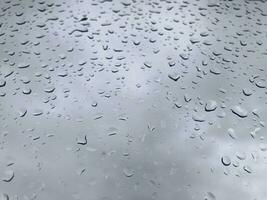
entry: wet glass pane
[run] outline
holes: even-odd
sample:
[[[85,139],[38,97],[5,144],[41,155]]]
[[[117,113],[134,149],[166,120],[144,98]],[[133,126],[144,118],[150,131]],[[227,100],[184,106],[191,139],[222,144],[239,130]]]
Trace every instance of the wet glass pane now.
[[[267,74],[267,1],[237,0],[0,0],[0,200],[172,200],[176,199],[191,200],[266,200],[267,145],[266,136],[267,102],[266,78]]]

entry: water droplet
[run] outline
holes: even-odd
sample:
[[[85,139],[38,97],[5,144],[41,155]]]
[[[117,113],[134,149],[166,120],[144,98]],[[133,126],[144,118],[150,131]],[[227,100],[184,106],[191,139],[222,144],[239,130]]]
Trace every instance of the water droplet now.
[[[247,165],[246,164],[243,168],[245,172],[246,171],[248,173],[252,173],[252,169]]]
[[[27,111],[27,109],[23,108],[19,109],[18,113],[19,111],[19,116],[22,117],[24,117],[26,115]]]
[[[6,85],[6,81],[2,79],[0,79],[0,87],[4,87]]]
[[[229,166],[231,163],[231,159],[227,156],[223,156],[221,159],[222,164],[225,166]]]
[[[12,170],[7,170],[7,172],[6,170],[2,176],[2,181],[7,182],[11,182],[14,177],[14,171]]]
[[[217,104],[216,101],[212,100],[211,100],[207,101],[207,102],[205,106],[205,110],[208,112],[213,111],[217,108]]]
[[[211,192],[207,192],[207,195],[205,196],[205,200],[216,200],[216,196]]]
[[[87,136],[85,135],[82,137],[78,137],[77,140],[77,144],[84,145],[88,144],[87,143]]]
[[[33,111],[33,115],[36,116],[42,115],[43,113],[44,112],[40,109],[34,109]]]
[[[133,176],[135,174],[134,171],[128,168],[124,168],[123,170],[123,174],[127,177],[128,177],[128,178]]]
[[[171,73],[173,74],[169,74],[168,76],[171,80],[175,81],[179,80],[180,76],[176,73]]]
[[[248,112],[243,108],[242,108],[239,106],[235,106],[231,109],[233,113],[242,118],[244,118],[248,116]]]

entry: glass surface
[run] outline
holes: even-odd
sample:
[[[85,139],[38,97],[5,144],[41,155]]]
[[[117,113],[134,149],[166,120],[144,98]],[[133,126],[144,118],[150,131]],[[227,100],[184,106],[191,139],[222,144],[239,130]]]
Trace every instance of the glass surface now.
[[[0,0],[0,200],[175,200],[262,200],[267,198],[267,148],[266,133],[267,105],[266,74],[267,66],[267,5],[266,1],[237,0],[26,0]]]

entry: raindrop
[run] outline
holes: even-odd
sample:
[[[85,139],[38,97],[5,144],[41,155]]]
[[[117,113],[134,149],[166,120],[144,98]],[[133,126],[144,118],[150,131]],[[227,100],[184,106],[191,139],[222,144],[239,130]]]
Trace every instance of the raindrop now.
[[[243,168],[245,172],[246,171],[248,173],[252,173],[252,169],[247,165],[246,164]]]
[[[124,168],[123,170],[123,174],[127,177],[128,177],[128,178],[133,176],[135,174],[134,171],[128,168]]]
[[[152,66],[150,62],[144,62],[144,65],[148,68],[152,68]]]
[[[205,110],[208,112],[213,111],[217,108],[217,104],[216,101],[212,100],[211,100],[207,101],[207,102],[205,106]]]
[[[40,109],[34,109],[33,111],[33,115],[36,116],[42,115],[43,113],[44,112]]]
[[[189,56],[183,53],[181,55],[180,53],[180,57],[184,60],[188,60],[189,58]]]
[[[24,117],[26,115],[27,111],[27,109],[23,108],[19,109],[18,113],[19,111],[19,116],[22,117]]]
[[[207,195],[205,196],[205,200],[216,200],[216,196],[211,192],[207,192]]]
[[[223,156],[221,159],[222,164],[225,166],[229,166],[231,163],[231,161],[229,157],[227,156]]]
[[[231,109],[233,113],[242,118],[244,118],[248,116],[248,112],[243,108],[242,108],[239,106],[235,106]]]
[[[77,140],[77,144],[84,145],[88,144],[87,143],[87,136],[85,135],[82,137],[78,137]]]
[[[168,76],[171,80],[175,81],[179,80],[180,76],[176,73],[171,73],[173,74],[169,74]]]
[[[53,86],[49,86],[45,87],[44,91],[48,93],[52,93],[55,89],[55,87]]]
[[[5,171],[2,177],[2,181],[7,182],[11,182],[14,177],[14,171],[12,170],[8,170],[6,171]]]
[[[0,87],[4,87],[6,85],[6,81],[2,79],[0,79]]]

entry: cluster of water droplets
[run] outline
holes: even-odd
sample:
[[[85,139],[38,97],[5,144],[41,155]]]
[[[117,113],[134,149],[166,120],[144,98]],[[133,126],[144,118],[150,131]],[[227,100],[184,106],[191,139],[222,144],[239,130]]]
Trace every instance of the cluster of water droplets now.
[[[264,1],[182,0],[54,0],[1,0],[0,5],[0,177],[0,200],[19,199],[90,199],[94,200],[123,199],[203,199],[207,200],[224,199],[261,199],[265,197],[267,143],[265,137],[267,113],[266,67],[267,51],[267,5]]]

